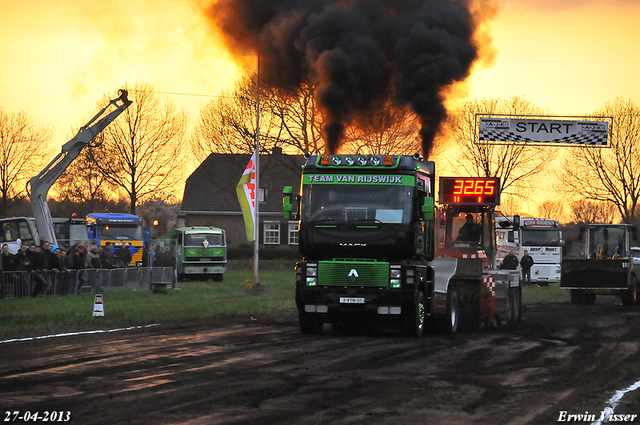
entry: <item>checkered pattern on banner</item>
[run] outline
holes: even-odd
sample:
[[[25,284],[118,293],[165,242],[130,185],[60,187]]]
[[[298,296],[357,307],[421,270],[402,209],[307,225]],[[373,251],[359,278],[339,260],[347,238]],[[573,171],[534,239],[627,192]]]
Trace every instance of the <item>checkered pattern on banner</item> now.
[[[490,291],[491,295],[495,297],[496,293],[495,286],[495,278],[493,277],[485,277],[483,280],[484,284],[489,291]]]
[[[607,133],[582,133],[574,134],[564,137],[547,141],[533,140],[529,138],[526,138],[512,131],[496,129],[481,129],[479,133],[479,141],[517,142],[540,143],[559,143],[572,144],[595,145],[607,145]]]

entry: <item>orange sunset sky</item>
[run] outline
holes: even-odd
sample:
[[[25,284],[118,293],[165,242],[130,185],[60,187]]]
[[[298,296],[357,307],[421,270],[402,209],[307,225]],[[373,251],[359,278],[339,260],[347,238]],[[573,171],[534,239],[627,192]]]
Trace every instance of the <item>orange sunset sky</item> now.
[[[102,94],[116,95],[117,88],[126,83],[150,83],[158,92],[215,95],[230,87],[242,71],[219,41],[203,11],[211,0],[117,0],[100,2],[89,0],[2,0],[0,4],[0,106],[10,113],[25,109],[37,124],[48,124],[56,129],[53,142],[56,151],[71,135],[71,129],[85,123]],[[497,6],[499,12],[487,23],[497,57],[490,63],[476,66],[467,82],[466,98],[455,100],[523,95],[538,105],[561,115],[580,115],[602,107],[606,101],[624,96],[640,104],[640,0],[485,0]],[[212,98],[208,97],[161,94],[173,100],[189,113],[192,121],[196,121],[199,108]]]

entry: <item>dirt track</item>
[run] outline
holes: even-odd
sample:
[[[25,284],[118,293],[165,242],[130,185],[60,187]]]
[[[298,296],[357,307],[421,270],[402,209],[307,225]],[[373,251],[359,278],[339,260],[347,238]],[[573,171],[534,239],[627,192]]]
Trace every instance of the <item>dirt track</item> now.
[[[322,336],[301,336],[292,312],[278,318],[238,320],[237,324],[194,323],[156,326],[125,331],[0,344],[0,403],[4,421],[8,411],[71,411],[71,424],[254,424],[267,423],[290,424],[556,424],[562,410],[570,414],[599,413],[614,393],[640,380],[640,308],[623,307],[612,298],[589,307],[564,304],[526,306],[521,324],[495,331],[481,331],[453,336],[429,335],[419,341],[394,334],[335,335],[327,324]],[[640,414],[640,390],[626,394],[615,413]]]

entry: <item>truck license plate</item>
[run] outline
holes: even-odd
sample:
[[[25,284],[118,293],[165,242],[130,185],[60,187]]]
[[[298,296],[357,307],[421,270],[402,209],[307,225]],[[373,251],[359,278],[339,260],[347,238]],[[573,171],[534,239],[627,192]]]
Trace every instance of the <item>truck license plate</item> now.
[[[364,304],[365,302],[364,298],[350,297],[340,297],[340,303],[351,304]]]

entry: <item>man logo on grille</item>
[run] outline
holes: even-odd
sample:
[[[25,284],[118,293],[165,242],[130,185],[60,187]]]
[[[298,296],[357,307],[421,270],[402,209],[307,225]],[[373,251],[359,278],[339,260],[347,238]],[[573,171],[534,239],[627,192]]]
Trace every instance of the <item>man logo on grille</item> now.
[[[355,284],[359,277],[359,276],[356,270],[352,268],[348,275],[349,278],[352,284]]]

